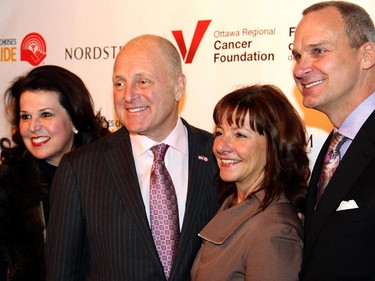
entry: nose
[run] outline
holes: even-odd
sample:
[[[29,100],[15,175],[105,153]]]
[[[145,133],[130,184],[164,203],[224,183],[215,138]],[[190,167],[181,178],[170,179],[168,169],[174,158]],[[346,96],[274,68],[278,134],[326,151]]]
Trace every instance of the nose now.
[[[303,57],[301,56],[296,62],[293,69],[293,75],[295,80],[299,80],[301,79],[312,70],[312,63],[310,59],[305,57]]]
[[[132,103],[138,99],[140,95],[137,91],[135,87],[129,83],[125,89],[124,88],[125,94],[125,102],[128,103]]]
[[[232,148],[231,147],[231,143],[228,137],[227,137],[223,135],[215,138],[213,148],[214,148],[214,152],[218,154],[224,154],[230,152]]]
[[[35,132],[39,130],[42,126],[42,124],[39,118],[31,118],[29,121],[29,129],[31,132]]]

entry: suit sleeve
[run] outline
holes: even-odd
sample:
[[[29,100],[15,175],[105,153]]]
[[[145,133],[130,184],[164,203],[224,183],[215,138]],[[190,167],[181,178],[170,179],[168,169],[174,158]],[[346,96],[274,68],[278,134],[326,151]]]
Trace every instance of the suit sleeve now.
[[[46,254],[47,272],[47,276],[46,280],[53,281],[62,280],[66,281],[75,280],[84,280],[85,269],[87,266],[87,249],[85,241],[85,223],[82,212],[79,193],[76,185],[75,172],[66,156],[61,162],[56,172],[51,190],[50,199],[51,210],[49,222],[47,229]]]

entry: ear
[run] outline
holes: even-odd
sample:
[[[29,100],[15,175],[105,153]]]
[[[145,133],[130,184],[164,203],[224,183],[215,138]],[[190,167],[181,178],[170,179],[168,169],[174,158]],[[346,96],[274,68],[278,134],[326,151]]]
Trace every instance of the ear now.
[[[364,44],[360,47],[363,49],[363,56],[362,65],[363,69],[369,69],[375,65],[375,44],[372,42],[368,42]]]
[[[176,80],[175,89],[175,99],[178,103],[182,98],[183,94],[185,93],[186,87],[186,78],[184,74],[180,74],[177,78]]]
[[[74,134],[78,134],[79,131],[73,126],[72,130]]]

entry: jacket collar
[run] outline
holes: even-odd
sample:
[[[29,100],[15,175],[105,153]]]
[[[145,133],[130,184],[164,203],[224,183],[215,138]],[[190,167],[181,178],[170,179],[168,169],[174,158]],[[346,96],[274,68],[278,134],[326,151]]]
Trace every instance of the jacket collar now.
[[[200,237],[205,240],[218,245],[224,244],[233,234],[235,232],[244,224],[258,214],[262,212],[260,205],[265,195],[265,191],[258,191],[255,195],[240,203],[232,207],[228,208],[229,203],[234,195],[230,195],[224,202],[215,216],[198,235]],[[283,194],[278,200],[274,200],[267,208],[278,203],[284,203],[289,202]]]

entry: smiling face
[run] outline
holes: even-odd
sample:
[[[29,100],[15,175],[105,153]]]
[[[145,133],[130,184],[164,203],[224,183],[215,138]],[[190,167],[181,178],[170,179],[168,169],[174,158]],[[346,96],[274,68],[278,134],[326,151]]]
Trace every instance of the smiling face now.
[[[293,52],[296,62],[293,73],[296,84],[303,97],[303,104],[309,108],[314,108],[328,115],[332,121],[334,115],[339,113],[345,117],[351,112],[358,102],[363,82],[363,71],[361,63],[363,55],[362,48],[357,49],[350,46],[349,38],[344,30],[345,26],[337,9],[330,7],[317,11],[311,12],[305,15],[297,27],[295,36]]]
[[[60,104],[57,92],[47,91],[27,91],[21,94],[20,101],[20,121],[19,125],[22,138],[26,147],[34,157],[44,160],[52,165],[57,166],[65,153],[69,152],[72,148],[74,136],[73,132],[74,126],[65,108]]]
[[[156,141],[161,141],[173,130],[176,125],[178,117],[178,104],[185,90],[185,78],[183,74],[177,74],[173,73],[170,63],[155,42],[145,39],[141,39],[136,42],[126,45],[121,51],[116,59],[113,76],[114,91],[114,100],[116,112],[121,122],[131,133],[142,134]]]
[[[213,146],[213,151],[216,157],[220,170],[220,175],[221,179],[227,182],[233,182],[236,184],[238,199],[241,201],[250,193],[256,190],[259,185],[262,181],[264,176],[264,169],[266,164],[267,146],[267,141],[265,136],[261,135],[250,128],[248,114],[244,120],[244,124],[241,128],[234,123],[230,125],[226,122],[217,125],[215,131],[215,138]]]

